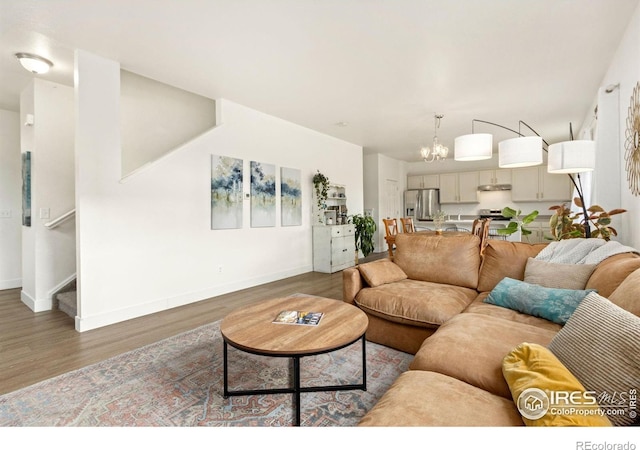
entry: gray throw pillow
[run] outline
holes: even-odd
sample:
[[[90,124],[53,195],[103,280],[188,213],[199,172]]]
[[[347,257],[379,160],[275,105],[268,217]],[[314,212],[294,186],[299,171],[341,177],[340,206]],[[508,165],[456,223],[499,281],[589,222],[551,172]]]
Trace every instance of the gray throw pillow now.
[[[640,318],[621,308],[596,293],[591,293],[580,303],[565,325],[547,346],[584,386],[587,391],[595,391],[599,404],[603,410],[609,411],[608,417],[614,425],[630,425],[637,421],[638,407],[636,400],[640,386]]]
[[[524,279],[525,282],[551,288],[555,288],[581,290],[585,289],[586,284],[597,265],[593,264],[566,264],[552,263],[529,257],[525,268]]]

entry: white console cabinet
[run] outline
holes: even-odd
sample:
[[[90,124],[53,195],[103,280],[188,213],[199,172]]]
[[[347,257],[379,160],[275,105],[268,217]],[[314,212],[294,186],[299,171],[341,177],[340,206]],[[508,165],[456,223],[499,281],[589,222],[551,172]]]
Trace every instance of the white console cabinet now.
[[[313,270],[317,272],[329,273],[333,273],[355,265],[355,228],[353,224],[339,225],[327,226],[319,225],[313,227]]]

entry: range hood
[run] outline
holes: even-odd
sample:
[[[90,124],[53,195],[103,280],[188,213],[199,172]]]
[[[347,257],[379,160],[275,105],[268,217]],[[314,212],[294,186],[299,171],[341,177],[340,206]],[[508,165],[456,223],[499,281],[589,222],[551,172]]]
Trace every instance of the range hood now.
[[[488,184],[484,185],[479,185],[477,189],[479,191],[507,191],[512,189],[512,188],[511,184]]]

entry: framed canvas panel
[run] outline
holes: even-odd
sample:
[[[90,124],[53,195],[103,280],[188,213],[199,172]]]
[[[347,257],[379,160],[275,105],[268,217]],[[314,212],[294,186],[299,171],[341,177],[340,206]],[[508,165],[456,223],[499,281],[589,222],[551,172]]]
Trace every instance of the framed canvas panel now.
[[[27,227],[31,227],[31,155],[31,151],[22,153],[22,224]]]
[[[251,227],[274,227],[276,224],[276,188],[275,165],[251,161],[251,178],[250,182],[251,190]]]
[[[211,162],[211,230],[224,229],[231,229],[242,228],[243,224],[243,160],[224,156],[212,155]]]
[[[302,206],[301,183],[301,170],[282,167],[280,179],[281,191],[281,226],[298,226],[302,225]]]

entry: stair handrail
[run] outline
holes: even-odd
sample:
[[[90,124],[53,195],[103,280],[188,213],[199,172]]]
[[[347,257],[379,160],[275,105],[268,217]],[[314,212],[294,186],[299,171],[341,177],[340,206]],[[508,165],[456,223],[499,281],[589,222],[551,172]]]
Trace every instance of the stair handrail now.
[[[53,220],[44,224],[45,227],[49,229],[53,229],[60,225],[61,224],[75,215],[76,211],[75,207],[74,209],[71,210],[65,213]]]

